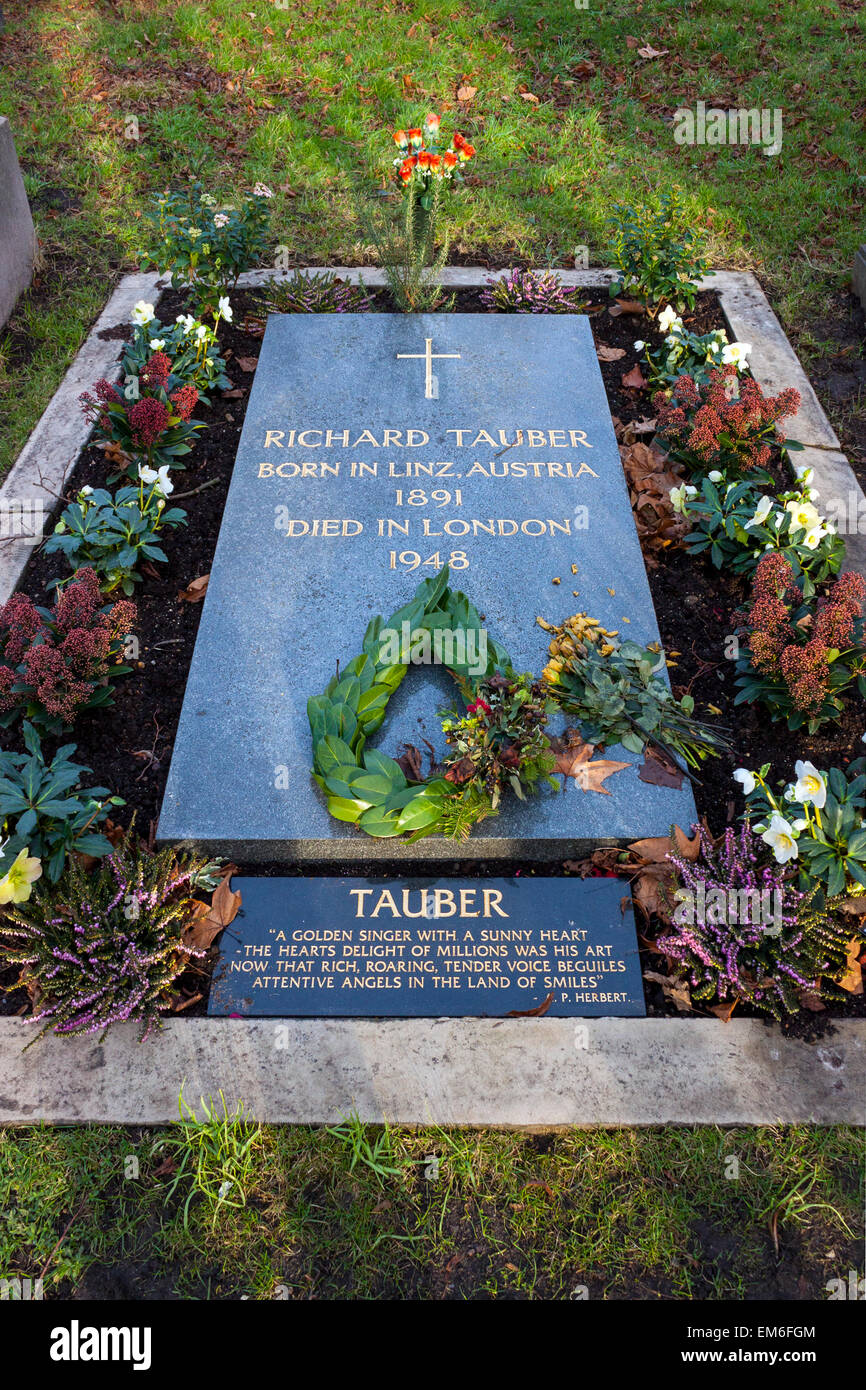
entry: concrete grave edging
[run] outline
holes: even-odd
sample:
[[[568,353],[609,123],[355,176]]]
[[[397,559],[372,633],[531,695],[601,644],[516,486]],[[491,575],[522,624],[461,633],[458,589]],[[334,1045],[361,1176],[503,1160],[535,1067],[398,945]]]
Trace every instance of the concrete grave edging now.
[[[0,1019],[0,1124],[117,1123],[155,1126],[177,1120],[179,1089],[193,1107],[222,1091],[230,1109],[241,1100],[248,1115],[263,1122],[313,1125],[337,1122],[354,1111],[365,1123],[513,1128],[792,1124],[863,1125],[866,1028],[862,1022],[840,1021],[831,1037],[813,1045],[789,1039],[757,1020],[598,1019],[224,1020],[170,1018],[159,1033],[140,1045],[133,1024],[113,1027],[105,1039],[45,1037],[23,1052],[36,1030],[17,1019]]]
[[[223,1091],[229,1101],[241,1099],[255,1118],[278,1123],[329,1123],[353,1109],[367,1122],[516,1127],[787,1123],[862,1124],[866,1119],[862,1081],[866,1023],[842,1020],[826,1043],[807,1045],[755,1020],[600,1019],[272,1020],[168,1019],[159,1035],[140,1046],[133,1026],[114,1027],[105,1040],[45,1038],[25,1054],[32,1030],[18,1019],[0,1019],[0,1123],[167,1123],[175,1119],[181,1083],[189,1100]],[[166,283],[155,272],[123,276],[1,487],[0,500],[41,498],[48,514],[65,486],[91,431],[77,399],[98,377],[116,378],[120,344],[99,334],[127,322],[138,299],[155,300]],[[793,456],[799,471],[810,465],[821,496],[847,496],[866,511],[866,499],[807,377],[755,277],[749,272],[719,271],[704,278],[703,287],[717,290],[731,333],[752,344],[752,373],[768,392],[794,384],[804,400],[789,433],[809,447]],[[0,541],[0,604],[16,589],[38,537]],[[452,266],[441,273],[442,285],[455,288],[481,287],[492,272]],[[558,271],[565,284],[596,288],[611,283],[612,270]],[[310,272],[325,268],[374,288],[384,283],[384,272],[375,268],[307,267]],[[866,573],[866,534],[847,535],[849,565]],[[240,277],[239,288],[252,288],[290,273],[258,270]],[[288,1078],[279,1064],[283,1055],[292,1062]]]

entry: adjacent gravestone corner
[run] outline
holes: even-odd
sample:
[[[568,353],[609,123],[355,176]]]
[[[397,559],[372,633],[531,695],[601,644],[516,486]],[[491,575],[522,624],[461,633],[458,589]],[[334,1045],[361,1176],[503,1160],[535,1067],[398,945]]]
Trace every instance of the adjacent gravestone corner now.
[[[0,328],[6,323],[18,298],[30,286],[37,250],[36,235],[13,138],[11,127],[7,118],[0,115],[0,189],[3,195],[0,201]],[[0,28],[2,28],[2,13],[0,13]]]
[[[859,247],[854,259],[852,274],[852,290],[866,311],[866,243],[862,243]]]

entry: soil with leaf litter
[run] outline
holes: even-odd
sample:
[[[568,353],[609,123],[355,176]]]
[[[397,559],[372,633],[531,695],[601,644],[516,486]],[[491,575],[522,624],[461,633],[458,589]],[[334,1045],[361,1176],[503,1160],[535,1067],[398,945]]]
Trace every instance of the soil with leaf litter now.
[[[140,834],[155,830],[201,612],[201,601],[213,556],[265,323],[258,294],[233,292],[234,323],[219,325],[220,344],[232,386],[195,411],[206,423],[183,471],[174,471],[171,503],[187,510],[188,524],[165,537],[168,563],[148,568],[143,584],[136,585],[140,650],[134,673],[117,683],[115,705],[80,718],[70,736],[78,746],[73,758],[93,770],[87,784],[105,786],[127,801],[113,819],[125,826],[135,810]],[[724,657],[725,640],[733,630],[732,613],[746,600],[747,583],[679,550],[645,547],[648,575],[663,645],[668,653],[677,652],[670,676],[676,694],[692,693],[697,715],[730,727],[735,752],[703,764],[693,786],[698,810],[717,836],[742,810],[731,775],[735,767],[772,763],[773,778],[790,777],[796,757],[807,756],[819,766],[845,765],[862,753],[863,710],[851,708],[843,721],[807,738],[771,721],[758,707],[734,706],[734,668]],[[633,342],[640,338],[657,347],[664,337],[645,314],[610,312],[611,302],[604,290],[584,293],[611,413],[622,448],[652,441],[652,391],[623,383],[640,361]],[[441,872],[474,876],[576,872],[577,865],[480,864],[455,848],[454,861]],[[40,604],[51,603],[47,585],[63,570],[62,558],[39,551],[32,557],[19,587]],[[792,1019],[785,1030],[813,1037],[831,1027],[830,1018],[866,1013],[862,995]],[[86,447],[65,491],[69,501],[84,484],[101,487],[112,470],[100,447]],[[703,333],[725,325],[716,295],[704,292],[684,319],[691,332]],[[677,1015],[677,1006],[660,984],[646,981],[648,1013]],[[168,290],[155,308],[164,323],[189,308],[184,295]],[[405,864],[316,869],[317,873],[405,874]],[[460,290],[453,298],[454,312],[485,312],[477,290]],[[296,867],[274,864],[239,866],[239,872],[279,875],[304,872]],[[27,998],[18,990],[0,998],[0,1012],[22,1012]],[[0,747],[21,747],[20,734],[14,728],[0,733]],[[131,336],[130,325],[117,325],[102,336],[121,340]],[[206,995],[207,983],[197,971],[187,992]],[[231,749],[213,748],[212,756],[230,763]],[[377,310],[393,308],[383,292],[375,297]],[[659,957],[644,950],[647,963],[659,972]],[[206,996],[186,1011],[204,1013]],[[46,740],[47,757],[64,740]],[[13,983],[8,972],[0,972],[0,985]],[[591,872],[613,872],[607,862]],[[539,670],[546,649],[539,641]]]

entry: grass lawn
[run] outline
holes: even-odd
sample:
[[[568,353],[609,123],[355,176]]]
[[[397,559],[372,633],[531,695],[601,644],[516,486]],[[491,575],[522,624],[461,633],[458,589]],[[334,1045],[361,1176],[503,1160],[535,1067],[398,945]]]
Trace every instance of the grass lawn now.
[[[592,264],[606,264],[604,222],[611,205],[679,182],[708,237],[714,265],[755,268],[805,353],[821,349],[823,315],[847,276],[862,229],[863,175],[859,173],[866,74],[860,59],[865,19],[859,0],[784,5],[780,0],[733,0],[728,5],[662,0],[642,11],[618,0],[585,9],[536,2],[457,7],[449,0],[386,4],[369,0],[195,0],[5,0],[6,31],[0,38],[0,112],[10,118],[42,245],[39,281],[0,339],[0,472],[9,468],[118,274],[137,265],[142,207],[150,192],[200,176],[222,197],[264,180],[276,191],[274,230],[292,262],[362,263],[369,258],[357,217],[357,191],[388,187],[392,128],[417,123],[428,109],[448,111],[479,150],[468,185],[454,202],[453,259],[570,265],[577,247],[587,246]],[[710,106],[782,109],[784,146],[773,158],[747,146],[677,146],[671,113],[700,99]]]
[[[252,1129],[250,1151],[239,1163],[247,1206],[217,1206],[184,1176],[171,1192],[182,1154],[171,1146],[172,1132],[132,1132],[114,1128],[8,1130],[0,1135],[0,1277],[43,1277],[46,1297],[194,1298],[452,1298],[827,1299],[826,1282],[860,1267],[862,1191],[857,1175],[863,1136],[849,1129],[579,1131],[529,1136],[503,1132],[375,1131],[347,1124],[342,1135],[305,1129]],[[212,1163],[204,1169],[205,1186],[216,1192],[227,1171]]]

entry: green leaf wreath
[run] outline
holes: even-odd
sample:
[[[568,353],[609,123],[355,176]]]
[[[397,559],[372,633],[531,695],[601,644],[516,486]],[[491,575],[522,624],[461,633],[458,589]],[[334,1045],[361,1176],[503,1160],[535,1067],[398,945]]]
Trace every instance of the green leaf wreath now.
[[[325,795],[330,814],[378,838],[406,835],[413,839],[435,833],[464,839],[474,824],[498,812],[503,791],[509,790],[522,799],[546,782],[558,789],[553,773],[559,764],[545,726],[557,710],[577,715],[589,747],[620,742],[636,753],[652,741],[693,767],[705,756],[717,756],[727,745],[722,733],[693,719],[691,703],[674,699],[666,684],[651,674],[655,659],[632,644],[622,647],[594,620],[580,613],[559,628],[538,621],[557,637],[541,679],[515,672],[507,652],[483,631],[480,615],[464,593],[450,589],[448,566],[420,584],[411,601],[385,620],[379,615],[368,625],[362,649],[307,706],[314,752],[314,778]],[[462,713],[446,711],[441,724],[451,751],[444,763],[423,780],[417,755],[408,777],[399,762],[365,745],[384,720],[388,702],[406,675],[409,660],[430,660],[429,651],[443,648],[442,633],[463,634],[462,646],[451,639],[444,665],[454,677],[467,709]],[[410,648],[399,647],[400,661],[394,662],[393,635],[409,632]],[[598,652],[590,645],[600,634],[605,639]],[[574,655],[566,674],[563,658]]]
[[[501,788],[507,784],[521,796],[551,773],[555,761],[542,731],[550,710],[540,683],[531,684],[531,677],[515,676],[508,653],[486,634],[482,643],[482,620],[465,593],[450,589],[448,566],[419,585],[411,601],[385,621],[380,614],[368,626],[361,650],[307,706],[314,752],[314,779],[325,794],[330,814],[380,839],[408,834],[413,840],[435,832],[464,838],[473,824],[498,810]],[[461,662],[452,642],[448,666],[468,707],[464,717],[452,713],[442,725],[455,751],[443,774],[412,782],[397,761],[365,744],[383,722],[389,701],[408,671],[408,664],[391,662],[382,634],[403,632],[406,623],[414,645],[427,639],[434,647],[437,633],[462,633],[466,660]]]

